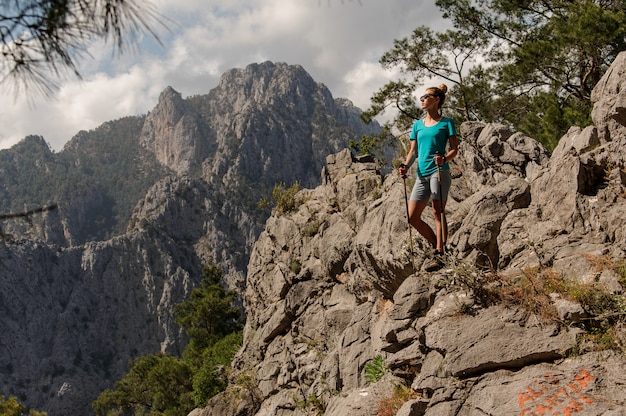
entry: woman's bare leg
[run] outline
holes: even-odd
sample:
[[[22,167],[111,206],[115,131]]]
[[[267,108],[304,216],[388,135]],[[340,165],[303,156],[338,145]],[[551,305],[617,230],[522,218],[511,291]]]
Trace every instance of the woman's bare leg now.
[[[443,242],[443,238],[441,217],[442,209],[446,210],[445,209],[446,204],[446,200],[441,201],[441,206],[439,200],[432,200],[432,209],[434,217],[435,223],[435,230],[436,236],[435,238],[436,242],[435,246],[437,251],[442,252],[444,251]]]
[[[419,201],[409,201],[409,216],[411,225],[430,243],[433,248],[437,248],[437,237],[435,233],[429,225],[421,219],[421,215],[427,204]]]

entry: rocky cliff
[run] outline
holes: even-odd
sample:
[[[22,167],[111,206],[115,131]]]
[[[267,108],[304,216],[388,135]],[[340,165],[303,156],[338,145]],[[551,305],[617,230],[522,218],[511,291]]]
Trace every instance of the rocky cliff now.
[[[358,109],[345,99],[334,99],[326,87],[314,81],[302,67],[268,62],[226,72],[218,86],[208,93],[184,99],[171,88],[167,88],[150,114],[108,122],[94,131],[78,133],[59,154],[51,152],[41,137],[29,137],[13,148],[0,152],[0,191],[3,214],[58,202],[58,209],[29,217],[30,223],[17,219],[0,223],[0,333],[0,395],[15,396],[23,403],[54,416],[93,414],[90,405],[100,391],[113,385],[127,370],[130,359],[157,352],[180,353],[185,340],[171,313],[173,306],[185,299],[200,279],[202,267],[213,261],[226,270],[230,286],[242,285],[252,247],[270,213],[259,209],[256,203],[278,183],[316,186],[327,155],[346,147],[349,139],[376,132],[377,126],[360,124]]]
[[[192,416],[280,416],[284,415],[369,416],[393,414],[390,405],[400,403],[398,415],[626,415],[626,360],[625,289],[626,213],[626,53],[622,53],[594,90],[593,125],[583,129],[573,126],[550,156],[534,139],[507,130],[503,125],[462,124],[460,153],[453,163],[453,188],[448,206],[450,254],[442,271],[428,274],[421,268],[425,258],[424,241],[406,228],[404,182],[395,172],[383,178],[375,163],[355,159],[347,150],[329,156],[322,172],[322,185],[298,193],[300,203],[294,211],[270,217],[250,256],[245,295],[247,318],[243,346],[234,362],[235,371],[227,391],[213,398],[206,408],[193,411]],[[365,376],[377,356],[384,361],[377,366],[384,375],[380,382]],[[592,336],[604,332],[606,339]]]

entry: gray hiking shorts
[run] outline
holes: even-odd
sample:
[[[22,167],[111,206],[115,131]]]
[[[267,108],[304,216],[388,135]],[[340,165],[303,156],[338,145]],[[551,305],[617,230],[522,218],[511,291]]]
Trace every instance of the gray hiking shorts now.
[[[447,200],[449,191],[451,184],[451,175],[449,170],[445,170],[441,169],[441,196],[440,194],[438,180],[438,173],[434,172],[432,175],[423,177],[416,177],[416,181],[410,196],[410,200],[415,201],[419,201],[427,203],[432,196],[432,200],[441,200],[439,199]]]

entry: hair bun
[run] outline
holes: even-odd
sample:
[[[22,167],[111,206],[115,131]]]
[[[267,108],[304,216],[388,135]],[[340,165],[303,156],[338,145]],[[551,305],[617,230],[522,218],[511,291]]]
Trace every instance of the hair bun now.
[[[441,91],[445,94],[446,93],[448,88],[446,84],[440,84],[438,88]]]

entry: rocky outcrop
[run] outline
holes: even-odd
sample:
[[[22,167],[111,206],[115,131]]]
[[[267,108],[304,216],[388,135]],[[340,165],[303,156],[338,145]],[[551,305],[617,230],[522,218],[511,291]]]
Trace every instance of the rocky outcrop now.
[[[591,100],[595,103],[592,113],[592,120],[604,145],[616,150],[620,144],[624,144],[624,132],[626,124],[626,97],[624,93],[624,88],[626,84],[626,54],[620,53],[606,73],[598,83],[592,92]],[[619,152],[611,157],[624,163],[622,152]]]
[[[179,93],[169,86],[161,94],[157,105],[146,118],[144,124],[140,140],[141,145],[152,152],[160,163],[178,174],[187,174],[198,170],[202,162],[209,154],[211,143],[207,141],[202,131],[201,120]]]
[[[497,285],[507,276],[519,276],[542,267],[580,283],[599,282],[610,294],[624,294],[623,279],[611,268],[599,270],[593,259],[604,256],[615,261],[623,260],[626,248],[624,229],[626,186],[623,141],[624,79],[619,63],[626,57],[623,53],[595,90],[594,126],[571,129],[550,157],[541,145],[525,136],[507,131],[502,125],[463,124],[460,154],[453,163],[453,187],[448,207],[451,254],[444,269],[433,274],[422,271],[424,240],[407,230],[402,179],[395,173],[382,177],[375,164],[357,160],[346,150],[328,157],[321,186],[298,193],[300,204],[293,212],[273,214],[255,246],[249,264],[245,300],[247,319],[243,346],[235,360],[236,373],[228,390],[212,399],[206,408],[193,411],[193,416],[276,415],[376,416],[379,403],[392,394],[393,385],[409,384],[415,396],[405,403],[397,415],[543,414],[592,415],[624,414],[626,401],[620,387],[626,383],[626,359],[621,351],[592,351],[580,345],[581,327],[575,323],[585,315],[580,306],[553,293],[550,300],[559,317],[551,319],[517,305],[485,301],[486,285]],[[371,384],[365,377],[367,363],[380,354],[389,372],[384,380]],[[626,345],[626,333],[622,326],[613,333],[616,342]],[[488,269],[492,280],[476,280]],[[249,383],[236,383],[244,377]]]

